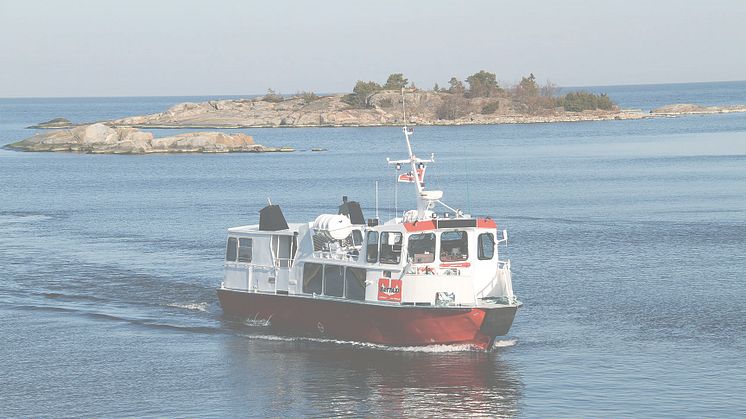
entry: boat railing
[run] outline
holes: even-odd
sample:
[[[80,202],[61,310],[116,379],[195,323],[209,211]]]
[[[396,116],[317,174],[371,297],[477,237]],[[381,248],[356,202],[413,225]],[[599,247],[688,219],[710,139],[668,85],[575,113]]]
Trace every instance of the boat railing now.
[[[294,262],[294,258],[275,258],[274,261],[274,267],[277,268],[292,268]]]
[[[357,261],[359,254],[356,254],[348,252],[341,253],[337,252],[325,251],[314,251],[313,254],[314,258],[324,259],[346,261]]]

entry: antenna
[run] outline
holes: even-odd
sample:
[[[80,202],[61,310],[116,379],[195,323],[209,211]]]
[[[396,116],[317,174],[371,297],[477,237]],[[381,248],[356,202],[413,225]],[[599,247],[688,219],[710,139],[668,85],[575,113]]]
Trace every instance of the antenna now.
[[[398,215],[398,194],[399,172],[397,168],[397,170],[395,180],[395,199],[394,208],[394,218],[395,220]]]
[[[404,87],[401,88],[402,99],[402,103],[403,119],[405,131],[406,131],[407,125],[406,113],[405,106],[405,96]]]
[[[379,183],[376,179],[375,184],[375,199],[376,219],[379,219]]]
[[[401,160],[393,160],[387,159],[388,165],[395,165],[397,171],[397,175],[395,189],[395,218],[398,213],[398,182],[414,183],[416,193],[417,201],[416,220],[424,219],[426,213],[442,196],[442,191],[426,191],[424,187],[424,176],[426,167],[426,163],[431,163],[434,159],[421,159],[416,156],[413,151],[411,141],[411,135],[413,135],[413,129],[409,128],[407,123],[406,112],[405,90],[402,86],[401,92],[402,96],[403,134],[404,132],[407,148],[408,158]],[[400,176],[399,171],[403,166],[409,168],[409,172]]]

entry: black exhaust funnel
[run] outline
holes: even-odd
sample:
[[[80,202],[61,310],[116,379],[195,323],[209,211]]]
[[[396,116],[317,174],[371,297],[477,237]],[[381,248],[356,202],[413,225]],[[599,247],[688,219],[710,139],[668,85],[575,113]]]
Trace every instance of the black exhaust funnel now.
[[[359,203],[355,201],[348,201],[346,196],[344,196],[342,205],[339,206],[338,214],[348,216],[352,224],[367,224],[364,217]]]
[[[268,205],[259,211],[260,215],[259,230],[266,231],[275,231],[288,229],[289,227],[279,205]]]

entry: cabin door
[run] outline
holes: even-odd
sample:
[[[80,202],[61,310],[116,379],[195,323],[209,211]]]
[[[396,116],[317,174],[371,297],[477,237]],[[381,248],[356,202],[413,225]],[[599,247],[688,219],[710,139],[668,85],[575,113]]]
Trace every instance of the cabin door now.
[[[294,246],[295,243],[294,236],[286,236],[272,236],[272,250],[274,258],[275,274],[275,290],[287,292],[289,284],[290,269],[293,263],[293,256],[295,251]]]

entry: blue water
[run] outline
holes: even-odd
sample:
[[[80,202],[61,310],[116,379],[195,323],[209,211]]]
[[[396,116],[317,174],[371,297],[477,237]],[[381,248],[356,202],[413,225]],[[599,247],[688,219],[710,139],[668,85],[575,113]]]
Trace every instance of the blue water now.
[[[176,155],[118,156],[0,151],[0,416],[333,416],[736,417],[746,413],[746,113],[642,120],[551,124],[415,128],[415,149],[422,155],[434,151],[437,161],[428,171],[428,186],[445,190],[445,202],[475,214],[492,215],[511,237],[506,253],[514,267],[514,287],[524,304],[509,335],[487,354],[446,347],[398,350],[359,344],[271,337],[254,328],[222,319],[214,290],[221,280],[225,229],[253,222],[268,197],[281,205],[290,220],[305,221],[336,208],[343,194],[362,201],[367,216],[374,213],[374,181],[381,182],[381,217],[394,212],[392,175],[384,159],[402,157],[404,150],[399,128],[243,129],[263,145],[290,145],[301,151],[288,154]],[[162,110],[177,102],[204,98],[103,98],[95,99],[0,99],[0,145],[32,135],[23,127],[58,116],[84,122]],[[648,109],[668,102],[746,103],[746,83],[611,87],[607,89],[623,106]],[[400,209],[414,204],[406,185],[399,187]],[[329,148],[327,152],[302,151],[313,147]]]

